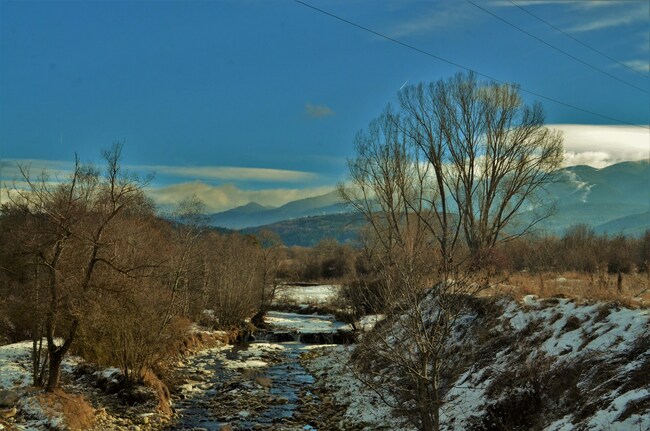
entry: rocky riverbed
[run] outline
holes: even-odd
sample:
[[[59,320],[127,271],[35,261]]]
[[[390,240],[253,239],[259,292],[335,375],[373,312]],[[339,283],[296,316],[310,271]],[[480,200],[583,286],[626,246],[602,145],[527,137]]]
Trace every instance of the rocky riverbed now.
[[[332,419],[342,415],[342,411],[327,396],[323,396],[314,386],[315,380],[301,364],[301,357],[312,350],[332,347],[318,342],[344,338],[339,335],[344,325],[330,316],[303,315],[291,313],[270,312],[268,320],[272,325],[270,330],[258,333],[248,342],[232,346],[223,346],[207,350],[186,359],[176,367],[177,379],[181,381],[171,397],[179,419],[168,430],[266,430],[288,430],[341,429],[328,427],[323,419],[332,424]]]
[[[330,315],[304,314],[316,308],[336,290],[331,286],[309,286],[307,294],[304,287],[289,288],[284,297],[294,297],[293,304],[302,311],[298,313],[272,311],[267,314],[268,328],[250,335],[246,341],[235,345],[220,343],[215,347],[196,351],[177,360],[171,368],[171,417],[157,410],[155,393],[144,394],[147,401],[126,405],[118,394],[108,388],[113,382],[118,386],[119,370],[113,369],[102,370],[85,364],[81,359],[73,356],[66,358],[63,368],[63,391],[48,402],[41,391],[31,388],[30,363],[31,341],[0,347],[0,390],[6,390],[0,417],[0,429],[27,431],[35,430],[68,429],[70,417],[61,412],[66,409],[57,401],[68,399],[73,404],[82,399],[88,416],[93,420],[75,429],[112,431],[185,430],[203,431],[234,430],[356,430],[363,427],[347,425],[343,415],[345,408],[338,405],[328,388],[318,384],[305,366],[307,359],[333,348],[334,343],[350,342],[351,329]],[[215,338],[212,333],[199,332],[208,339]],[[306,297],[310,307],[303,306]],[[142,391],[154,391],[143,386]]]

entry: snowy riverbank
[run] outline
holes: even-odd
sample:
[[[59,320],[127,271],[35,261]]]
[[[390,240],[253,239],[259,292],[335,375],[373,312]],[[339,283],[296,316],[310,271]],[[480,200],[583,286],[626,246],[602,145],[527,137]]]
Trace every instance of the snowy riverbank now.
[[[601,431],[650,430],[650,316],[647,309],[629,309],[612,304],[580,302],[566,299],[540,299],[529,295],[520,302],[501,300],[502,313],[491,327],[476,325],[489,332],[481,334],[473,352],[473,363],[460,376],[446,394],[442,420],[442,430],[484,429],[492,421],[519,420],[529,425],[520,429],[536,429],[548,431],[566,431],[574,429]],[[315,352],[305,364],[317,381],[316,386],[327,392],[346,409],[343,420],[349,424],[358,424],[368,430],[393,429],[412,430],[409,425],[398,421],[389,407],[373,392],[359,382],[348,362],[354,347],[339,347]]]
[[[493,307],[499,314],[490,317],[477,315],[473,330],[464,334],[474,343],[470,359],[459,356],[452,359],[468,365],[446,392],[442,420],[443,430],[488,429],[486,424],[496,420],[523,420],[531,430],[564,431],[577,428],[598,431],[620,431],[650,429],[650,319],[648,309],[631,309],[613,304],[527,296],[521,301],[502,299]],[[175,412],[171,417],[161,414],[153,400],[129,406],[97,387],[98,379],[113,379],[117,370],[91,370],[78,358],[69,356],[63,364],[63,386],[66,396],[83,396],[94,409],[94,425],[81,429],[142,431],[165,430],[242,430],[246,429],[291,430],[411,430],[376,393],[368,389],[354,375],[360,371],[349,362],[356,346],[300,343],[301,334],[318,341],[351,328],[328,315],[310,315],[273,311],[267,316],[272,328],[250,342],[199,349],[178,359],[169,370],[172,382],[171,403]],[[43,431],[49,429],[65,429],[66,417],[42,399],[40,391],[31,387],[31,341],[0,347],[0,388],[19,394],[14,413],[0,422],[0,428],[19,431]],[[358,324],[368,330],[385,316],[371,316]],[[290,334],[272,342],[269,334]],[[332,291],[327,286],[319,292]]]

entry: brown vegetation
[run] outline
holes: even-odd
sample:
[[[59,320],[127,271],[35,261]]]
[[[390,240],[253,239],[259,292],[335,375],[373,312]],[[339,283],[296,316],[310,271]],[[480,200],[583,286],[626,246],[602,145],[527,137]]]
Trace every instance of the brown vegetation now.
[[[497,287],[485,293],[487,294],[500,293],[520,298],[526,295],[536,295],[543,298],[563,297],[570,298],[596,300],[600,301],[618,303],[630,308],[647,307],[650,303],[650,290],[646,274],[627,274],[623,276],[623,289],[617,289],[618,274],[602,274],[598,276],[592,273],[576,272],[577,271],[561,272],[544,271],[536,274],[525,272],[521,272],[505,275]]]
[[[359,263],[357,251],[350,246],[338,244],[335,240],[327,239],[322,241],[312,248],[308,248],[296,246],[285,249],[282,257],[278,263],[277,277],[282,280],[296,282],[323,282],[342,281],[354,276],[359,269],[355,266]]]
[[[46,172],[35,178],[26,166],[20,167],[27,189],[14,187],[0,211],[0,310],[0,332],[11,341],[34,339],[33,374],[35,385],[45,385],[51,393],[59,387],[60,366],[64,356],[73,351],[96,365],[119,367],[128,385],[144,381],[158,387],[150,372],[163,366],[167,357],[187,348],[190,323],[203,321],[216,328],[234,329],[270,301],[274,288],[277,268],[276,247],[269,251],[256,238],[234,234],[224,235],[204,226],[201,219],[201,203],[194,198],[181,202],[172,222],[157,216],[153,205],[144,193],[144,182],[130,175],[120,166],[121,144],[103,153],[106,163],[104,175],[95,167],[77,162],[70,177],[58,182],[51,182]]]
[[[65,393],[61,388],[50,392],[45,392],[37,396],[38,401],[48,417],[61,417],[68,430],[75,431],[83,431],[88,429],[93,425],[95,416],[93,407],[89,404],[83,396]]]
[[[394,110],[389,106],[382,115],[356,136],[356,157],[349,162],[350,187],[340,186],[343,199],[367,220],[369,227],[364,238],[364,252],[368,270],[357,284],[361,293],[347,290],[348,297],[392,315],[396,320],[384,331],[376,331],[370,343],[365,336],[357,351],[362,361],[380,360],[389,364],[390,373],[400,379],[399,385],[388,375],[358,375],[386,401],[394,399],[391,407],[418,429],[432,431],[440,430],[440,409],[456,368],[455,353],[447,348],[456,322],[473,307],[476,295],[490,285],[482,270],[496,245],[526,234],[534,224],[550,215],[552,207],[543,204],[544,186],[552,181],[554,173],[562,161],[562,136],[544,126],[544,114],[541,105],[525,106],[515,86],[478,82],[472,73],[430,83],[407,87],[399,93],[399,107]],[[520,209],[532,203],[539,210],[527,220],[521,220]]]

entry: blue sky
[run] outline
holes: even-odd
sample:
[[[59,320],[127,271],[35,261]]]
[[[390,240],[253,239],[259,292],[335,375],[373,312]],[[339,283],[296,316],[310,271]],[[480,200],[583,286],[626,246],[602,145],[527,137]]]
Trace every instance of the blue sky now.
[[[15,2],[0,0],[0,152],[3,182],[11,179],[16,161],[30,161],[34,168],[64,169],[76,151],[83,160],[97,160],[100,150],[119,140],[125,141],[124,162],[137,172],[157,172],[151,193],[165,206],[192,192],[203,198],[211,210],[219,210],[255,200],[268,205],[327,191],[345,176],[345,160],[352,155],[353,135],[393,101],[401,85],[450,77],[459,69],[364,32],[289,0],[263,1],[44,1]],[[647,1],[514,1],[521,7],[637,71],[629,69],[582,46],[506,1],[475,1],[480,6],[607,73],[646,91],[637,90],[578,62],[529,37],[465,1],[312,1],[308,3],[427,51],[499,79],[519,83],[523,88],[630,123],[648,125],[650,115],[648,61],[650,53],[650,11]],[[616,161],[648,157],[648,129],[616,126],[611,121],[542,100],[547,112],[547,122],[566,130],[568,160],[598,166]]]

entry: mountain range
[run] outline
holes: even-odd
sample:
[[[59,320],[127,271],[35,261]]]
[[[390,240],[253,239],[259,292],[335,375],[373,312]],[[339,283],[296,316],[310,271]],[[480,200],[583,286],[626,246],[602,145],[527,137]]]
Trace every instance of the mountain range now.
[[[347,206],[341,202],[337,190],[323,195],[292,201],[279,207],[266,207],[253,202],[222,212],[208,215],[209,223],[214,226],[235,229],[260,226],[293,219],[311,216],[319,216],[349,212]]]
[[[574,166],[565,168],[560,171],[560,181],[550,185],[548,194],[556,200],[557,213],[539,226],[542,230],[559,235],[570,225],[582,223],[592,226],[598,233],[639,235],[650,227],[650,219],[648,215],[650,208],[650,160],[622,162],[599,169],[588,166]]]
[[[579,223],[590,225],[600,234],[642,235],[650,226],[650,160],[623,162],[599,169],[588,166],[574,166],[561,169],[558,173],[558,181],[547,187],[549,199],[555,200],[556,214],[536,226],[535,230],[555,234],[562,234],[569,226]],[[236,208],[209,216],[210,225],[241,230],[246,233],[256,233],[265,228],[278,233],[287,245],[311,246],[326,238],[333,238],[341,242],[354,242],[364,222],[359,215],[351,212],[349,207],[342,203],[337,192],[333,191],[324,195],[293,201],[276,208],[263,206],[253,202]]]

